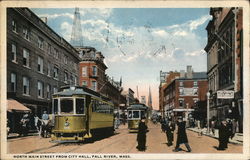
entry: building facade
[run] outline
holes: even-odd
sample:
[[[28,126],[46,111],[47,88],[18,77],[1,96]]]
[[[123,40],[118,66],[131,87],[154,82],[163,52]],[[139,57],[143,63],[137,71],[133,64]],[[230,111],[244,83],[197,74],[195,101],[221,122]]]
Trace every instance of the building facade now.
[[[14,99],[31,109],[34,114],[41,116],[43,110],[51,111],[51,97],[53,93],[57,92],[60,87],[64,85],[74,85],[78,84],[78,64],[80,60],[78,53],[70,44],[55,32],[29,9],[27,8],[8,8],[7,11],[7,94],[8,98]]]
[[[210,8],[210,15],[214,16],[207,26],[208,41],[205,49],[207,53],[208,61],[208,74],[209,90],[211,94],[210,101],[210,117],[216,117],[219,121],[223,120],[227,118],[236,119],[239,123],[239,129],[242,130],[243,105],[242,101],[243,93],[243,85],[242,81],[243,79],[242,75],[243,71],[242,54],[243,56],[242,37],[243,33],[242,26],[242,8]],[[217,99],[217,91],[222,91],[234,91],[234,98],[226,99]]]
[[[166,72],[163,82],[165,83],[161,83],[159,89],[159,102],[160,106],[159,108],[161,109],[159,109],[161,113],[162,116],[167,115],[167,110],[169,110],[169,105],[167,105],[167,102],[165,97],[164,94],[165,89],[166,89],[171,82],[175,79],[180,77],[180,72],[174,71],[169,71],[171,72]]]
[[[79,85],[81,86],[85,86],[108,97],[111,99],[115,106],[117,108],[121,106],[122,107],[126,106],[126,97],[121,94],[122,90],[123,90],[121,82],[114,81],[113,79],[106,75],[105,71],[106,71],[107,67],[104,63],[104,57],[101,52],[96,51],[96,49],[92,47],[82,47],[80,48],[76,48],[78,51],[81,58],[81,62],[79,64]]]
[[[203,112],[205,110],[206,106],[206,104],[200,102],[206,102],[206,94],[208,89],[206,72],[193,72],[191,66],[187,66],[187,71],[186,73],[182,71],[181,70],[180,76],[181,77],[177,76],[175,78],[170,81],[169,81],[167,86],[164,90],[165,108],[166,112],[165,110],[167,116],[174,116],[175,118],[178,116],[182,116],[186,118],[186,121],[189,116],[195,117],[194,112],[197,107],[199,104],[199,108],[203,108]],[[203,113],[199,112],[201,113],[199,114],[205,114]]]

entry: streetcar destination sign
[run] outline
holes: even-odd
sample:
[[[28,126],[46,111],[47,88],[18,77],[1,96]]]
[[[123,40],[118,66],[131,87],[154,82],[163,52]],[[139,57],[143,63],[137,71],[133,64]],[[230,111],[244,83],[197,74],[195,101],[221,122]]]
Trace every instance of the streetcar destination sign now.
[[[233,99],[234,97],[234,91],[230,90],[224,90],[220,91],[217,91],[217,98],[220,99]]]

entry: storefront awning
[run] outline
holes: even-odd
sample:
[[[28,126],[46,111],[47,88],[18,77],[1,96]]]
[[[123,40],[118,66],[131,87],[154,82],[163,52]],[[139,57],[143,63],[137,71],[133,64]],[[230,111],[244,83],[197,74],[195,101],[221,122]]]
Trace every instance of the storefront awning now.
[[[8,100],[7,101],[7,110],[10,112],[14,111],[21,112],[30,112],[31,110],[22,104],[15,100],[11,99],[10,99]]]

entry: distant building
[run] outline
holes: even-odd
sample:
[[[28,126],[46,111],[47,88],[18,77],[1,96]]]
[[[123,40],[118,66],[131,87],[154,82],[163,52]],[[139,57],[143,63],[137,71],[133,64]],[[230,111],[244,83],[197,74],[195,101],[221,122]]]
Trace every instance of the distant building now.
[[[242,16],[242,8],[211,8],[210,13],[213,17],[208,24],[206,28],[207,30],[208,40],[205,49],[207,53],[208,61],[208,76],[209,90],[211,94],[210,101],[210,117],[214,117],[220,121],[229,118],[236,119],[239,124],[239,129],[242,133],[243,129],[243,39]],[[234,91],[234,98],[228,99],[217,99],[217,91],[221,90],[228,91]]]
[[[135,103],[134,92],[130,87],[127,91],[123,91],[122,94],[123,95],[126,97],[126,101],[127,101],[126,105],[128,106],[134,103]]]
[[[206,72],[193,72],[192,68],[191,66],[187,66],[187,72],[182,71],[180,72],[180,76],[179,78],[178,74],[173,74],[176,75],[171,77],[174,79],[169,80],[168,84],[164,90],[165,110],[165,114],[169,116],[175,116],[173,117],[182,116],[186,118],[186,119],[191,116],[194,117],[194,112],[196,107],[198,106],[203,113],[200,112],[200,114],[204,114],[206,108],[206,104],[207,82],[207,76]],[[201,117],[204,118],[206,117]]]

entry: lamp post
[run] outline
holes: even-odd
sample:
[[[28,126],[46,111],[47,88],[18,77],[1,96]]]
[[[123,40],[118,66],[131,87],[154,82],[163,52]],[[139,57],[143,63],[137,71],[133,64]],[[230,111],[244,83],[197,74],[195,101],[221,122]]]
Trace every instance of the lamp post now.
[[[210,131],[209,126],[209,102],[210,96],[210,92],[207,92],[207,132],[209,135],[209,129]]]

